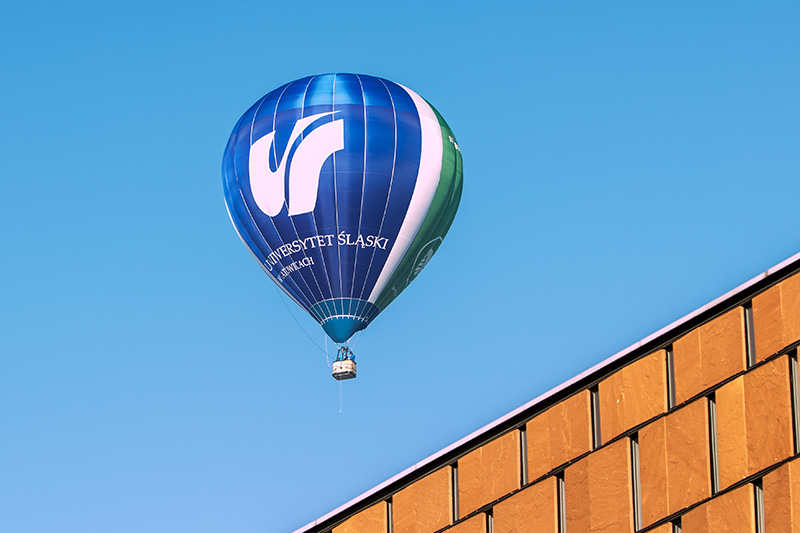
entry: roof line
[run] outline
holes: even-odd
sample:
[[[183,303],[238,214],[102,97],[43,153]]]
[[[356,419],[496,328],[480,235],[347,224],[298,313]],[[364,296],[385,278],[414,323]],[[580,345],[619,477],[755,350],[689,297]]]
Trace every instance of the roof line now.
[[[487,424],[439,451],[431,455],[310,523],[294,531],[293,533],[305,533],[316,527],[327,523],[328,527],[334,525],[336,516],[351,508],[363,503],[401,481],[415,472],[432,466],[439,460],[462,448],[466,448],[468,444],[499,429],[503,429],[506,423],[535,411],[535,407],[546,404],[548,400],[567,392],[576,385],[594,377],[644,348],[649,349],[684,327],[693,323],[721,307],[727,306],[772,282],[776,282],[800,268],[800,251],[792,256],[719,297],[593,366],[587,370],[542,394],[519,407]]]

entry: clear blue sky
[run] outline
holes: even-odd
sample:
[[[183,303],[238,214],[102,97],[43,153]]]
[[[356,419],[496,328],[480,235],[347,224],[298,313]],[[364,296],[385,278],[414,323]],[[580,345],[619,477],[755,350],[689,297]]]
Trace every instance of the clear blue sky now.
[[[4,177],[0,229],[0,526],[2,532],[290,532],[451,443],[800,251],[800,6],[793,2],[513,2],[501,4],[460,2],[31,2],[4,5],[0,19],[0,139]],[[242,112],[264,93],[295,78],[323,72],[357,72],[389,78],[412,88],[436,106],[455,132],[464,156],[464,194],[458,216],[441,250],[415,283],[367,329],[356,346],[360,377],[339,389],[316,346],[325,337],[314,321],[293,308],[302,330],[233,230],[224,207],[219,166],[227,137]]]

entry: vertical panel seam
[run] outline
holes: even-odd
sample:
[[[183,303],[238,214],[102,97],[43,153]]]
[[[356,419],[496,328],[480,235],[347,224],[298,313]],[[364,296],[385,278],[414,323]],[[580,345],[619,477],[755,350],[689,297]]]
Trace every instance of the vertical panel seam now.
[[[393,533],[393,500],[391,497],[386,500],[387,506],[387,533]]]
[[[790,370],[791,415],[792,413],[793,439],[793,451],[796,456],[800,452],[800,384],[798,381],[800,377],[798,369],[798,359],[797,348],[790,352],[789,358]]]
[[[755,526],[755,533],[765,533],[764,514],[763,482],[761,478],[753,482],[754,494],[754,504]]]
[[[520,456],[520,462],[521,476],[520,474],[521,487],[525,487],[528,482],[528,468],[527,445],[527,432],[526,425],[524,424],[519,428]]]
[[[599,386],[595,385],[594,387],[590,388],[591,408],[592,443],[593,450],[598,449],[601,445],[600,415],[599,402]]]
[[[566,533],[567,529],[566,522],[565,485],[564,472],[563,470],[556,475],[557,489],[557,513],[558,533]]]
[[[666,361],[667,383],[667,397],[668,411],[674,408],[676,403],[675,379],[674,358],[673,346],[671,345],[666,348]]]
[[[716,408],[715,393],[711,393],[708,397],[709,438],[710,454],[710,462],[711,490],[712,496],[718,493],[720,489],[719,469],[718,458],[717,428],[716,413]]]
[[[452,517],[451,524],[455,523],[459,518],[459,506],[458,473],[458,462],[456,462],[451,465],[451,484],[452,488],[451,493],[452,506],[451,507]]]
[[[638,531],[642,529],[641,487],[640,478],[640,464],[639,447],[638,432],[631,435],[630,440],[632,485],[632,499],[633,511],[634,531]]]
[[[752,367],[756,364],[756,357],[754,339],[753,312],[752,307],[752,300],[743,305],[744,310],[745,326],[744,330],[745,334],[746,362],[746,366],[748,369]]]

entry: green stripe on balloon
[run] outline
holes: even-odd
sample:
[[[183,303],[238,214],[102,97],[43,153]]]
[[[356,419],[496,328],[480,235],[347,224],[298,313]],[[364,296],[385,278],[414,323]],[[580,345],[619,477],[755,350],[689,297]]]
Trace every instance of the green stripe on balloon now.
[[[437,110],[428,103],[435,114],[439,123],[442,136],[443,155],[439,182],[430,206],[418,232],[388,283],[376,300],[375,305],[382,311],[407,287],[426,265],[438,248],[454,220],[463,189],[463,174],[462,157],[452,130]]]

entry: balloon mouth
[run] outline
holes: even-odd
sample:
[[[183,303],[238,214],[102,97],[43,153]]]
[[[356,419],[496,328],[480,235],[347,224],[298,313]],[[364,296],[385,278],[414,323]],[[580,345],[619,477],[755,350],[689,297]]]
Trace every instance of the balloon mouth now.
[[[310,314],[320,323],[328,336],[336,343],[345,343],[357,332],[366,328],[369,324],[380,312],[377,306],[368,301],[352,298],[335,298],[318,302],[309,309]]]
[[[367,324],[364,320],[351,317],[332,317],[322,324],[323,328],[330,338],[336,343],[345,343],[357,332],[366,328]]]

